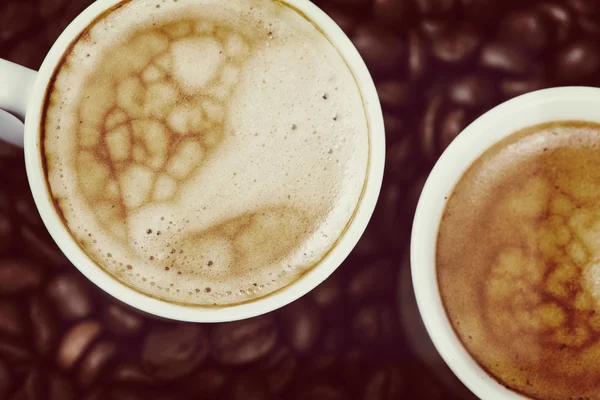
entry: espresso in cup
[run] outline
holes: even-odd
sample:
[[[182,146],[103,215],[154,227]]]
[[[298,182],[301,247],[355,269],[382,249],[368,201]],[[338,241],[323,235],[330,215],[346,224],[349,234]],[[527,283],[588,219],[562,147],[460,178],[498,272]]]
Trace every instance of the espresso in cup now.
[[[101,15],[74,41],[64,56],[48,88],[42,127],[42,149],[48,188],[55,207],[73,237],[99,267],[127,285],[147,295],[180,304],[220,306],[248,302],[288,286],[320,262],[337,243],[351,221],[361,199],[369,166],[369,129],[360,90],[343,57],[314,24],[284,2],[272,0],[130,0]]]
[[[452,326],[465,347],[477,362],[503,385],[528,397],[539,399],[599,398],[600,384],[597,378],[600,347],[600,124],[574,121],[563,121],[534,126],[513,134],[492,147],[473,163],[457,184],[448,200],[438,234],[436,257],[437,279],[443,303]]]

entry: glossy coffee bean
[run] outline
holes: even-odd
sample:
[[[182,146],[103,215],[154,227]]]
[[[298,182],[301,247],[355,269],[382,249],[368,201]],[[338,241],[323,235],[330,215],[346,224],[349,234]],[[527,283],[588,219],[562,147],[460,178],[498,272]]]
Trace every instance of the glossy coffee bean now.
[[[36,250],[31,252],[32,259],[41,264],[56,267],[63,267],[71,264],[66,257],[58,248],[44,228],[38,228],[28,225],[23,224],[18,228],[23,245],[27,248]]]
[[[561,2],[555,1],[550,1],[538,5],[538,9],[551,21],[554,39],[554,41],[560,44],[566,42],[571,35],[573,30],[573,25],[574,25],[572,13],[566,5]]]
[[[587,38],[592,38],[595,40],[600,38],[600,24],[597,18],[592,18],[584,16],[580,16],[577,20],[577,24],[583,33]]]
[[[404,120],[399,117],[397,113],[384,112],[384,123],[386,138],[389,140],[394,140],[394,139],[402,136],[405,125]]]
[[[436,159],[437,155],[437,129],[441,115],[444,96],[439,92],[429,99],[426,105],[419,129],[419,137],[422,153],[430,160]]]
[[[406,21],[412,10],[412,5],[410,1],[398,0],[373,0],[373,15],[375,20],[383,22],[393,27],[398,27]]]
[[[143,325],[143,319],[134,311],[127,307],[114,304],[109,304],[104,309],[103,315],[105,324],[108,330],[115,335],[125,337],[133,336],[140,332]]]
[[[75,391],[70,381],[65,377],[56,373],[51,373],[48,377],[47,388],[48,400],[75,400]]]
[[[308,352],[314,347],[318,340],[322,329],[323,323],[320,310],[309,301],[299,300],[285,307],[279,315],[279,318],[282,322],[282,332],[284,337],[296,353],[303,354]]]
[[[478,32],[471,25],[459,25],[448,31],[445,35],[441,35],[433,39],[431,50],[434,57],[443,62],[451,64],[456,63],[461,63],[465,61],[472,55],[473,55],[481,43],[481,39]]]
[[[379,367],[370,373],[365,383],[363,397],[364,400],[393,400],[401,398],[406,386],[403,376],[403,373],[398,366],[392,364],[390,365]]]
[[[0,331],[12,335],[20,335],[24,334],[25,326],[23,318],[24,313],[23,312],[16,303],[7,301],[0,301]]]
[[[22,363],[28,361],[32,358],[32,354],[28,346],[24,344],[22,340],[4,337],[0,337],[0,359],[5,361],[9,363]]]
[[[112,368],[109,374],[109,380],[118,384],[152,385],[158,383],[155,379],[150,376],[140,365],[131,363],[121,363]]]
[[[532,91],[539,90],[545,88],[549,86],[548,82],[545,79],[533,76],[532,78],[520,79],[507,78],[502,80],[499,85],[501,91],[506,98],[510,98],[524,94]]]
[[[90,289],[86,280],[78,273],[66,273],[56,277],[49,282],[47,289],[48,296],[51,298],[63,319],[70,321],[84,318],[90,315],[93,307],[91,299],[89,295]]]
[[[427,70],[429,62],[428,63],[429,54],[425,42],[417,30],[411,30],[408,35],[408,69],[410,77],[414,81],[419,79],[424,76]]]
[[[600,66],[600,52],[596,43],[580,41],[572,43],[559,51],[556,55],[553,65],[554,73],[562,80],[566,82],[573,82],[581,80],[599,72]]]
[[[394,310],[388,305],[384,303],[380,304],[370,304],[362,306],[356,311],[353,318],[352,327],[354,336],[359,342],[376,346],[382,346],[392,341],[397,335],[398,329],[397,316]]]
[[[88,320],[76,324],[63,336],[63,340],[59,347],[57,357],[57,364],[64,369],[70,369],[81,358],[83,354],[97,337],[101,331],[101,327],[99,323],[93,320]]]
[[[485,76],[477,75],[467,75],[461,77],[453,82],[448,89],[448,94],[451,100],[457,104],[467,106],[481,106],[488,105],[495,96],[496,89],[492,80]]]
[[[465,109],[461,108],[457,108],[447,112],[445,116],[443,117],[440,125],[439,148],[440,155],[448,146],[464,129],[467,125],[467,113]]]
[[[569,4],[575,11],[585,15],[594,14],[600,11],[600,6],[597,1],[593,0],[566,0],[567,4]]]
[[[145,341],[142,350],[142,360],[144,368],[150,375],[160,379],[167,380],[176,379],[188,374],[191,372],[203,362],[208,354],[208,340],[205,333],[199,325],[184,324],[166,328],[160,328],[150,332]]]
[[[395,273],[389,260],[379,260],[366,265],[362,268],[355,271],[349,280],[347,289],[349,297],[355,301],[360,301],[368,297],[377,297],[386,296],[393,287]]]
[[[550,33],[546,21],[541,11],[536,9],[518,11],[508,14],[501,23],[499,34],[502,40],[508,41],[515,45],[524,47],[524,48],[536,51],[544,50],[550,42]]]
[[[389,80],[377,83],[377,90],[381,104],[385,107],[399,107],[408,105],[415,100],[416,93],[414,93],[409,83],[395,80]]]
[[[410,180],[415,174],[418,168],[418,154],[414,152],[417,146],[413,132],[402,135],[399,139],[392,143],[388,144],[388,148],[386,152],[386,174],[393,177],[402,182]],[[377,243],[371,243],[375,246]],[[371,252],[376,254],[376,251]]]
[[[271,393],[277,394],[281,392],[292,379],[298,368],[298,361],[295,355],[289,347],[285,346],[280,346],[275,349],[265,358],[260,362],[258,368],[262,376],[264,376],[265,382]]]
[[[274,347],[278,340],[279,335],[275,321],[271,315],[267,315],[240,321],[221,324],[215,327],[212,333],[211,338],[213,357],[219,362],[223,364],[234,365],[244,364],[256,361],[265,356]]]
[[[90,350],[83,361],[79,369],[78,381],[82,387],[90,387],[94,382],[109,362],[115,357],[117,350],[115,343],[106,341],[102,341],[95,344]]]
[[[7,295],[16,294],[37,288],[42,283],[42,272],[39,266],[21,258],[11,258],[7,259],[0,259],[0,294]]]
[[[317,305],[321,307],[329,307],[340,301],[342,296],[342,287],[340,273],[336,271],[323,282],[310,292],[310,296]]]
[[[354,44],[362,56],[370,70],[375,73],[387,73],[400,69],[406,52],[406,45],[400,38],[377,26],[373,25],[363,25],[358,28],[355,33],[353,39]]]
[[[530,57],[523,51],[514,45],[504,42],[492,42],[482,47],[480,58],[480,63],[488,69],[504,73],[513,74],[523,74],[529,71],[531,67]]]
[[[35,296],[30,299],[29,308],[29,315],[31,323],[33,339],[36,350],[39,354],[45,355],[51,352],[55,347],[57,343],[59,326],[58,326],[56,314],[49,305],[45,298],[39,296]]]
[[[420,21],[419,28],[420,32],[423,33],[426,38],[432,40],[441,36],[447,33],[451,28],[451,22],[445,19],[431,18],[433,19],[423,19]]]
[[[9,248],[14,230],[13,222],[8,210],[4,210],[0,208],[0,252],[4,251]]]

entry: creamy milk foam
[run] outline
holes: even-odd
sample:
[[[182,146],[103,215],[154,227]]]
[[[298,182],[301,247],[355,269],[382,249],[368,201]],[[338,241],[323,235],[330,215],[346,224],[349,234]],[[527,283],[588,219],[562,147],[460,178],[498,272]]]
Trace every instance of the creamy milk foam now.
[[[43,130],[43,142],[50,193],[73,236],[98,264],[123,282],[147,294],[173,302],[218,305],[237,303],[263,296],[292,282],[321,260],[337,242],[353,216],[364,187],[368,166],[368,128],[361,96],[355,80],[340,54],[318,29],[296,11],[273,0],[132,0],[98,18],[68,51],[49,88]]]

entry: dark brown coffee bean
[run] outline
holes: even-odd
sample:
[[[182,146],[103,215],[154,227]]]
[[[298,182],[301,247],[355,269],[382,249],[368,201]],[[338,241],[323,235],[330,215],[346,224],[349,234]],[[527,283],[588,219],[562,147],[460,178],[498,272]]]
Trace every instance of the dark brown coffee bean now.
[[[44,228],[36,228],[23,224],[19,228],[19,232],[24,246],[27,248],[32,249],[31,256],[36,261],[45,265],[50,265],[56,267],[63,267],[70,264],[66,257],[58,248]]]
[[[387,244],[391,246],[396,246],[399,239],[398,224],[401,223],[401,217],[400,200],[404,198],[405,194],[399,184],[391,182],[383,187],[379,198],[379,202],[374,214],[374,223],[377,224],[377,231],[382,235],[382,239],[388,242]]]
[[[425,173],[414,180],[408,194],[404,197],[404,207],[407,215],[414,215],[424,186],[428,175],[429,174]]]
[[[394,27],[405,22],[411,11],[411,2],[402,0],[374,0],[373,5],[373,15],[375,20],[384,22]]]
[[[436,141],[437,126],[440,116],[443,99],[442,93],[437,93],[429,100],[425,109],[425,113],[422,119],[420,129],[420,144],[424,155],[430,160],[434,160],[437,156]]]
[[[208,354],[208,340],[203,330],[197,325],[185,324],[187,325],[179,325],[167,328],[156,329],[148,335],[144,343],[142,351],[142,360],[144,368],[150,375],[160,379],[167,380],[176,379],[188,374],[191,372],[203,362]]]
[[[365,305],[358,309],[353,318],[352,327],[355,338],[360,342],[372,345],[384,345],[391,342],[396,338],[398,333],[397,316],[393,309],[388,304],[372,304]]]
[[[558,2],[546,2],[538,6],[542,13],[552,22],[552,26],[554,33],[554,40],[558,43],[564,43],[571,35],[573,24],[573,18],[570,11],[565,5]]]
[[[446,13],[452,10],[456,3],[456,0],[415,0],[416,5],[419,12],[423,14],[441,14]]]
[[[442,19],[422,19],[419,26],[421,32],[429,39],[432,40],[441,36],[447,33],[450,28],[450,24],[448,20]]]
[[[75,395],[73,387],[69,380],[63,376],[55,373],[53,373],[48,376],[48,400],[75,400]]]
[[[16,294],[37,288],[42,283],[42,272],[38,265],[36,265],[24,259],[18,258],[12,258],[8,259],[0,259],[0,294]]]
[[[544,50],[548,45],[550,41],[549,29],[543,16],[539,10],[528,10],[526,11],[519,11],[511,13],[505,17],[500,26],[500,38],[513,44],[530,50],[539,51]]]
[[[365,374],[368,369],[364,367],[366,366],[368,357],[365,354],[365,350],[361,348],[351,348],[345,352],[340,363],[341,365],[341,375],[346,387],[353,387],[359,384],[361,385],[360,392],[357,397],[360,397],[364,384]]]
[[[10,363],[21,363],[30,359],[31,359],[32,355],[28,347],[23,344],[20,340],[3,337],[0,337],[0,359],[1,359]]]
[[[38,15],[43,18],[47,18],[54,14],[61,8],[66,4],[66,0],[41,0],[38,2],[37,11]]]
[[[355,29],[357,24],[356,18],[348,13],[342,8],[329,5],[325,5],[322,9],[328,14],[345,33],[349,36],[353,35]]]
[[[79,382],[82,387],[88,387],[95,381],[98,376],[115,355],[117,350],[116,344],[106,341],[101,341],[93,346],[83,361],[79,370]]]
[[[65,320],[70,321],[84,318],[90,315],[92,311],[92,302],[89,296],[89,288],[88,283],[82,276],[77,273],[67,273],[58,276],[50,281],[47,288],[48,295],[53,301],[60,314]]]
[[[388,112],[384,112],[384,123],[386,138],[389,140],[399,137],[403,134],[404,122],[398,115]]]
[[[408,68],[411,79],[416,80],[420,79],[425,74],[428,64],[428,52],[424,42],[416,30],[411,30],[408,35]]]
[[[374,223],[368,225],[365,231],[354,248],[352,254],[360,256],[371,256],[378,253],[381,249],[381,242],[378,235],[376,226]],[[389,157],[391,153],[392,157],[394,153],[393,148],[387,151],[389,152],[386,155],[386,163],[388,163]],[[409,172],[410,166],[403,172]],[[387,171],[391,171],[388,168]],[[408,135],[402,136],[404,137]]]
[[[491,21],[497,21],[499,8],[505,2],[499,2],[495,0],[458,0],[460,5],[460,10],[462,15],[470,20],[475,21],[479,24],[485,26]]]
[[[111,369],[110,380],[119,384],[141,384],[148,385],[152,384],[157,383],[156,380],[149,376],[142,368],[142,367],[136,364],[127,363],[123,363],[118,365]]]
[[[292,379],[298,367],[298,361],[293,353],[288,347],[280,346],[273,351],[264,359],[259,364],[260,373],[264,378],[266,383],[271,393],[277,394],[277,393],[281,392]]]
[[[33,338],[36,351],[40,354],[45,355],[55,348],[58,335],[58,329],[56,316],[54,312],[48,304],[47,300],[38,296],[36,296],[30,299],[29,309]]]
[[[321,332],[323,321],[319,309],[308,301],[299,300],[283,308],[280,316],[283,326],[283,335],[287,341],[296,352],[302,354],[311,350],[315,345]]]
[[[7,366],[0,359],[0,399],[5,399],[11,387],[11,374]]]
[[[578,19],[578,24],[582,32],[587,36],[592,38],[596,40],[600,37],[600,24],[597,20],[597,18],[589,18],[581,15]]]
[[[386,294],[394,287],[394,279],[395,273],[389,260],[380,260],[367,265],[363,268],[357,269],[351,277],[348,284],[348,294],[352,300],[359,301],[371,296],[381,296]]]
[[[356,30],[353,40],[356,47],[361,54],[367,65],[372,72],[379,73],[391,72],[397,69],[401,66],[406,49],[405,43],[397,36],[373,25],[363,25]]]
[[[26,0],[14,0],[2,5],[2,11],[0,14],[0,41],[7,41],[12,39],[23,32],[27,30],[34,19],[34,13],[35,7],[32,1]]]
[[[439,139],[440,153],[444,151],[448,146],[464,129],[467,125],[467,114],[465,110],[461,108],[457,108],[448,112],[442,120],[440,127],[440,135]]]
[[[398,366],[394,365],[380,366],[374,371],[370,375],[367,379],[364,389],[363,400],[393,400],[401,398],[406,386],[404,381],[402,372]]]
[[[594,14],[600,10],[600,6],[596,0],[566,0],[569,5],[577,12],[585,15]]]
[[[41,400],[46,398],[46,389],[44,386],[44,376],[38,369],[34,368],[28,372],[27,376],[24,381],[21,387],[11,398],[13,400]]]
[[[453,82],[448,88],[449,96],[451,100],[460,105],[471,106],[483,106],[489,104],[495,96],[496,89],[493,82],[488,78],[484,76],[474,75],[469,75],[461,77]]]
[[[384,81],[377,84],[377,90],[381,104],[385,107],[397,107],[409,105],[415,98],[416,94],[413,92],[410,84],[406,82],[391,80],[389,81]]]
[[[316,304],[322,307],[329,307],[335,304],[341,299],[342,289],[341,285],[340,274],[335,272],[330,276],[323,282],[310,292],[310,295]]]
[[[134,311],[115,304],[109,304],[104,310],[104,319],[107,329],[112,333],[118,336],[128,337],[136,335],[139,332],[143,325],[143,319]]]
[[[25,187],[24,190],[18,193],[14,197],[14,207],[18,215],[22,221],[27,223],[32,226],[41,228],[45,227],[43,223],[35,205],[32,195],[28,188]]]
[[[531,68],[530,59],[526,53],[516,47],[505,42],[493,42],[485,45],[482,49],[480,57],[480,61],[483,66],[490,69],[505,73],[518,74],[522,74],[528,72]]]
[[[505,79],[500,82],[500,88],[505,97],[510,98],[524,94],[532,91],[539,90],[545,88],[549,86],[547,81],[541,78],[533,77],[534,78],[522,79],[524,80],[516,79]]]
[[[474,53],[481,43],[481,39],[478,33],[472,26],[466,25],[460,25],[452,29],[445,34],[434,38],[431,49],[434,56],[439,60],[448,63],[461,63]]]
[[[199,400],[221,398],[228,382],[228,377],[226,373],[218,369],[212,368],[202,370],[195,372],[185,381],[184,385],[186,393],[194,398]]]
[[[57,364],[64,369],[69,369],[80,359],[83,354],[100,333],[101,331],[101,327],[99,323],[93,320],[76,323],[66,334],[65,334],[59,348],[57,356]]]
[[[109,399],[114,400],[112,399],[125,400],[142,400],[142,397],[115,397],[112,392],[110,398],[103,388],[95,388],[90,390],[82,396],[82,400],[102,400]]]
[[[401,136],[398,140],[391,144],[389,144],[386,153],[386,173],[401,181],[408,181],[413,177],[417,169],[417,166],[415,160],[415,139],[413,134],[406,134]]]
[[[227,399],[232,400],[267,400],[271,398],[269,391],[262,377],[253,375],[243,375],[234,381]]]
[[[318,383],[316,384],[311,384],[307,385],[304,389],[297,392],[298,394],[297,399],[326,400],[346,400],[351,397],[341,388],[333,385]]]
[[[0,301],[0,331],[13,335],[22,335],[24,331],[23,313],[15,303],[6,301]]]
[[[13,223],[11,218],[8,212],[8,210],[4,210],[0,209],[0,251],[4,251],[4,250],[8,249],[11,243],[11,237],[13,234],[14,229],[13,228]]]
[[[555,58],[553,68],[555,75],[566,82],[572,82],[581,80],[587,78],[593,74],[597,73],[600,67],[600,54],[597,45],[593,43],[580,41],[571,44],[559,51]]]
[[[270,315],[263,316],[246,320],[220,324],[212,332],[212,349],[214,358],[221,363],[226,364],[243,364],[255,361],[263,357],[274,347],[278,340],[278,332],[273,317]]]

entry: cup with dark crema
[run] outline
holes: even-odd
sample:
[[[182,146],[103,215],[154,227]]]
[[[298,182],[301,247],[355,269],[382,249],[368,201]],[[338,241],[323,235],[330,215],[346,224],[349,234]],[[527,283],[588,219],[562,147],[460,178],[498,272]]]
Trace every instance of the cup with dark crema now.
[[[421,314],[436,347],[453,371],[475,394],[484,399],[600,399],[600,384],[597,379],[597,367],[600,356],[600,144],[600,88],[567,87],[543,90],[513,99],[488,112],[464,130],[436,164],[424,188],[414,221],[411,249],[413,282]]]
[[[384,139],[381,112],[372,80],[362,60],[345,35],[325,14],[307,1],[249,0],[110,0],[97,2],[81,14],[59,38],[36,76],[26,109],[25,146],[28,175],[37,205],[50,233],[71,261],[96,284],[124,302],[162,317],[194,321],[234,320],[267,312],[297,299],[327,277],[347,256],[366,226],[375,205],[383,173]],[[20,68],[3,62],[0,66],[24,77]]]

